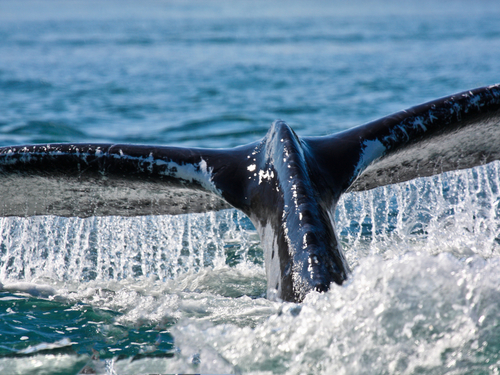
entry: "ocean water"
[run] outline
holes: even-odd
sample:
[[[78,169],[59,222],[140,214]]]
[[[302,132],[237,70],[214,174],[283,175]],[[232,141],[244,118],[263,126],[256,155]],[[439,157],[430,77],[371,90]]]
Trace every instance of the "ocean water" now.
[[[262,250],[257,233],[247,217],[234,210],[182,216],[61,218],[57,217],[0,218],[0,374],[121,374],[176,373],[338,374],[498,374],[500,370],[500,162],[485,166],[344,196],[336,212],[336,224],[352,273],[348,281],[324,294],[311,293],[301,305],[267,300]],[[260,139],[275,119],[282,118],[302,136],[331,134],[417,104],[463,90],[500,82],[500,4],[497,0],[461,1],[266,1],[166,1],[0,0],[0,145],[54,142],[117,142],[227,148]]]

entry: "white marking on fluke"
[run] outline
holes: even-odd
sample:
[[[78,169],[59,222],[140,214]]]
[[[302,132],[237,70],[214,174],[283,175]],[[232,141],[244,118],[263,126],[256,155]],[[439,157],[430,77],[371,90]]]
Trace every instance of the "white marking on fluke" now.
[[[373,140],[364,140],[362,150],[359,161],[355,169],[354,175],[356,176],[369,165],[382,156],[386,150],[385,146],[377,139]]]

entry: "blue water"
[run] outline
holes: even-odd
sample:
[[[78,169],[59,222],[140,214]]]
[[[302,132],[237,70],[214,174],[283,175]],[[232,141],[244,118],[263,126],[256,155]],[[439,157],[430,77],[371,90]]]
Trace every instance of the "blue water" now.
[[[214,373],[375,373],[496,374],[500,369],[499,228],[500,222],[498,164],[344,197],[336,213],[337,226],[353,273],[349,282],[323,295],[312,295],[301,305],[267,301],[262,251],[250,221],[234,211],[175,217],[62,219],[53,217],[0,219],[0,368],[2,373],[78,373],[84,366],[106,374],[195,372]],[[120,142],[227,148],[260,139],[275,119],[284,119],[299,135],[324,135],[355,126],[417,104],[463,90],[500,82],[500,4],[497,0],[457,1],[257,1],[15,1],[0,0],[0,145],[54,142]]]

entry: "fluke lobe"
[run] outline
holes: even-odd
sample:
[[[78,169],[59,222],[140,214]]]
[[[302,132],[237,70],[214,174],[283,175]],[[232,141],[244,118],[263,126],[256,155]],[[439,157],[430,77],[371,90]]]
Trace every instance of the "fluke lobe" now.
[[[269,295],[288,301],[301,301],[309,291],[327,291],[333,281],[339,285],[347,278],[348,268],[335,233],[333,218],[336,204],[343,192],[360,191],[452,170],[468,168],[498,160],[500,156],[500,84],[464,92],[423,104],[355,128],[328,136],[299,138],[284,121],[275,121],[263,140],[231,149],[205,149],[119,144],[58,144],[14,146],[0,148],[0,216],[58,215],[79,217],[117,215],[121,216],[180,214],[224,209],[234,207],[248,215],[258,230],[264,250]]]

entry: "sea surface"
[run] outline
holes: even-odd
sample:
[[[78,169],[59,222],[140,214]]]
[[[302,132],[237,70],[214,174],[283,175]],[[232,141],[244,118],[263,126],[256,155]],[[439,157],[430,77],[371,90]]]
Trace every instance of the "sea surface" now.
[[[250,220],[235,210],[179,216],[62,218],[56,217],[0,218],[0,374],[121,374],[180,373],[275,374],[500,374],[500,163],[486,166],[343,196],[336,213],[336,226],[352,272],[348,281],[324,294],[310,293],[302,304],[267,300],[262,248]],[[261,139],[275,119],[284,119],[300,136],[323,135],[343,130],[438,97],[500,81],[500,2],[496,0],[310,1],[248,0],[230,1],[0,0],[0,145],[58,142],[116,142],[202,147],[231,147]]]

